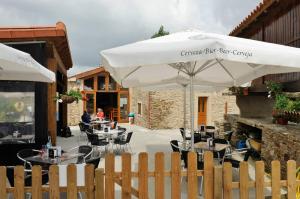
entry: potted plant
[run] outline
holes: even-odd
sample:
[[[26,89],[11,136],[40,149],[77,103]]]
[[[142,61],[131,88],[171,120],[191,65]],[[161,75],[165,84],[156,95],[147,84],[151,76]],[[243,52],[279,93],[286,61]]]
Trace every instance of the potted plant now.
[[[229,88],[229,92],[230,91],[232,95],[242,95],[243,93],[243,89],[240,87],[233,86]]]
[[[275,95],[278,95],[282,93],[283,88],[281,84],[271,81],[267,81],[266,84],[266,85],[268,92],[268,98],[275,97],[277,96]]]
[[[243,90],[243,94],[244,96],[248,96],[249,92],[249,88],[248,87],[244,87]]]
[[[74,90],[72,89],[70,90],[64,94],[59,94],[56,98],[56,100],[60,103],[73,103],[75,101],[78,103],[79,100],[85,100],[85,98],[79,90]]]
[[[287,96],[283,94],[277,94],[275,98],[275,110],[273,110],[273,117],[275,117],[277,123],[283,125],[287,125],[288,121],[288,119],[285,113],[287,111],[288,103],[289,105],[289,100]]]

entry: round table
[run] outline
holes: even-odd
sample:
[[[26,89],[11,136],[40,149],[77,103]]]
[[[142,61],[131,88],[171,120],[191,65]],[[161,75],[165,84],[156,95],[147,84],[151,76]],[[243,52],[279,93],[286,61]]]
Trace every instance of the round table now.
[[[110,146],[114,145],[113,144],[114,138],[115,138],[119,135],[117,134],[124,131],[116,129],[108,129],[108,132],[106,132],[103,130],[94,130],[94,133],[98,135],[98,137],[102,137],[106,138],[105,137],[109,139]],[[112,146],[111,149],[113,148]],[[111,152],[113,151],[112,149]]]

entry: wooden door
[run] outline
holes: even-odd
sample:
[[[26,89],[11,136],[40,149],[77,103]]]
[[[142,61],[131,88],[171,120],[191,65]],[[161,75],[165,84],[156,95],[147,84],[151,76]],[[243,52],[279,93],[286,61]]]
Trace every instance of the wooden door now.
[[[118,108],[119,106],[118,110],[119,114],[118,113],[119,117],[119,122],[128,122],[128,119],[129,109],[130,111],[129,106],[129,94],[126,92],[121,92],[119,93]]]
[[[207,121],[207,97],[199,97],[198,100],[198,125],[206,125]]]

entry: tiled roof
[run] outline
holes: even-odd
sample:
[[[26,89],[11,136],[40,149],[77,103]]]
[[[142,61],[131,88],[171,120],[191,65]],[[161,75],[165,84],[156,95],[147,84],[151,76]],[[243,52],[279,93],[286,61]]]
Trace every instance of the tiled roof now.
[[[16,27],[0,27],[0,42],[14,42],[37,41],[46,41],[53,42],[56,48],[58,53],[62,60],[66,68],[67,69],[71,68],[73,64],[68,40],[67,36],[67,32],[65,24],[61,22],[57,22],[55,26],[38,26],[20,27],[22,26]]]
[[[236,27],[231,31],[229,35],[236,36],[244,29],[250,25],[251,23],[255,21],[257,17],[258,17],[264,12],[274,3],[280,1],[278,0],[265,0],[259,4],[242,22]]]

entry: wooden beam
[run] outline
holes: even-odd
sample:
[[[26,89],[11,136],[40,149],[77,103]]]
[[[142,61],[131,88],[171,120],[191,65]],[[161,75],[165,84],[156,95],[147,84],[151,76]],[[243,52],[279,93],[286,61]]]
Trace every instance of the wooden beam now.
[[[75,75],[77,79],[84,79],[90,76],[103,72],[105,72],[105,69],[103,67],[99,67],[94,69]]]
[[[68,107],[66,103],[63,103],[62,106],[62,119],[61,117],[62,123],[62,127],[63,129],[69,125],[67,125],[68,123],[68,118],[67,116],[68,112],[67,114]],[[63,87],[63,92],[67,92],[67,84],[68,84],[67,80],[67,76],[64,76],[63,81],[64,89]]]
[[[59,57],[59,53],[58,53],[56,48],[54,44],[53,47],[53,53],[54,57],[57,61],[58,65],[58,70],[65,76],[67,76],[67,70],[60,56]]]
[[[275,1],[273,0],[266,0],[268,1],[264,1],[264,3],[260,4],[257,8],[240,23],[230,34],[232,36],[237,36],[243,32],[245,28],[246,28],[254,22],[256,18],[260,16],[266,10],[271,6],[272,6]]]
[[[57,129],[56,118],[56,103],[54,99],[56,95],[56,82],[52,83],[49,83],[48,86],[48,109],[48,128],[49,136],[51,136],[52,145],[56,145],[56,134]],[[52,58],[48,58],[47,61],[47,68],[55,73],[56,73],[57,67],[57,63],[56,59]]]

